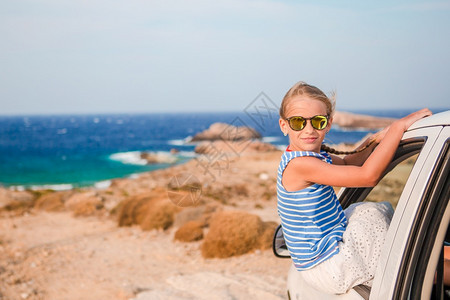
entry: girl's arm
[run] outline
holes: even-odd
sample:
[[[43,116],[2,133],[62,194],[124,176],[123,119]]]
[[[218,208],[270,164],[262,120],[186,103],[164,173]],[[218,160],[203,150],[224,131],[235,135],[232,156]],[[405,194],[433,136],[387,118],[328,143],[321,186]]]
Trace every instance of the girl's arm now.
[[[360,152],[355,153],[347,155],[343,157],[331,154],[330,155],[334,164],[345,165],[349,165],[362,166],[365,161],[384,137],[389,128],[388,126],[382,130],[374,134],[369,137],[354,150],[358,150],[365,147],[369,145],[367,148]]]
[[[357,187],[375,186],[386,168],[392,159],[404,132],[416,121],[432,114],[428,109],[423,109],[394,122],[389,128],[380,143],[365,161],[362,166],[328,164],[314,157],[302,157],[293,159],[286,168],[283,175],[283,185],[289,191],[295,191],[315,183],[334,186]]]

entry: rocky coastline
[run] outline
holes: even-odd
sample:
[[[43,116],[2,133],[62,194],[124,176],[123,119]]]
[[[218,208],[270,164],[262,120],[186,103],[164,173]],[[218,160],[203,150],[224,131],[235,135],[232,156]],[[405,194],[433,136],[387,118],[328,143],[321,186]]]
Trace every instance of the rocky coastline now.
[[[276,258],[271,251],[272,236],[279,221],[276,211],[276,171],[281,153],[275,146],[261,142],[259,133],[250,128],[233,128],[226,124],[213,124],[207,131],[192,139],[198,142],[196,149],[198,157],[186,163],[155,171],[141,174],[135,178],[114,179],[107,188],[87,188],[64,191],[36,190],[17,191],[0,187],[0,299],[59,299],[63,294],[65,299],[250,299],[284,299],[286,274],[291,261]],[[167,157],[149,155],[141,157],[151,163],[167,161]],[[336,113],[336,123],[348,127],[339,118],[347,118]],[[360,126],[360,121],[355,120],[351,126]],[[372,127],[382,124],[371,122]]]

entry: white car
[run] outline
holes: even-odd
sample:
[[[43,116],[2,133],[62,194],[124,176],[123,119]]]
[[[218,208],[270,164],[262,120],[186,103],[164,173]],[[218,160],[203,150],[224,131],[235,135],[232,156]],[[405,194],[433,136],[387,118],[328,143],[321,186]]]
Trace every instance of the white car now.
[[[344,209],[353,203],[363,201],[375,201],[388,199],[393,204],[395,211],[386,239],[371,289],[364,286],[358,286],[343,295],[333,295],[325,294],[312,288],[302,281],[294,266],[289,270],[287,286],[289,299],[368,299],[372,300],[403,299],[449,299],[449,287],[445,287],[443,281],[444,257],[444,244],[450,241],[450,229],[447,233],[450,217],[450,208],[449,204],[450,186],[449,174],[450,166],[450,110],[420,120],[413,124],[404,135],[395,155],[383,178],[375,188],[346,188],[340,190],[338,197]],[[279,227],[274,237],[273,247],[275,255],[279,257],[289,257],[281,231]]]

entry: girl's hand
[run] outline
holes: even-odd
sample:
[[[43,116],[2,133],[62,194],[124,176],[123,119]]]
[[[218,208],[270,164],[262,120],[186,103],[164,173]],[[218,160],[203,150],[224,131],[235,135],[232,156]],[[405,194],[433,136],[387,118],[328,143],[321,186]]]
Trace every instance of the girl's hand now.
[[[405,132],[412,124],[418,120],[428,116],[432,115],[432,113],[429,109],[425,108],[424,108],[409,115],[397,121],[395,121],[400,123],[405,127],[403,127]]]
[[[397,122],[403,122],[404,124],[404,131],[405,131],[415,122],[420,119],[424,117],[432,115],[431,111],[426,108],[423,109],[415,112],[403,118],[396,121]],[[380,143],[383,138],[384,138],[390,127],[389,125],[382,130],[372,135],[370,139],[376,143],[376,144]]]

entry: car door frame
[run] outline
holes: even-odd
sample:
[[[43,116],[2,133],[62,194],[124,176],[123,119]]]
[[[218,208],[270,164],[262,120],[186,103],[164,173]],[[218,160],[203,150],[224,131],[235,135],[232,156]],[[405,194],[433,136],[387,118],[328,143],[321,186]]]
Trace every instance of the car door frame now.
[[[442,153],[442,148],[448,138],[448,130],[440,126],[421,128],[405,133],[403,140],[425,138],[426,140],[407,181],[401,195],[392,221],[386,239],[373,284],[370,299],[407,299],[412,282],[414,266],[420,256],[417,255],[419,241],[418,237],[424,234],[418,234],[418,225],[427,214],[424,205],[431,199],[430,194],[433,188],[437,170]]]

